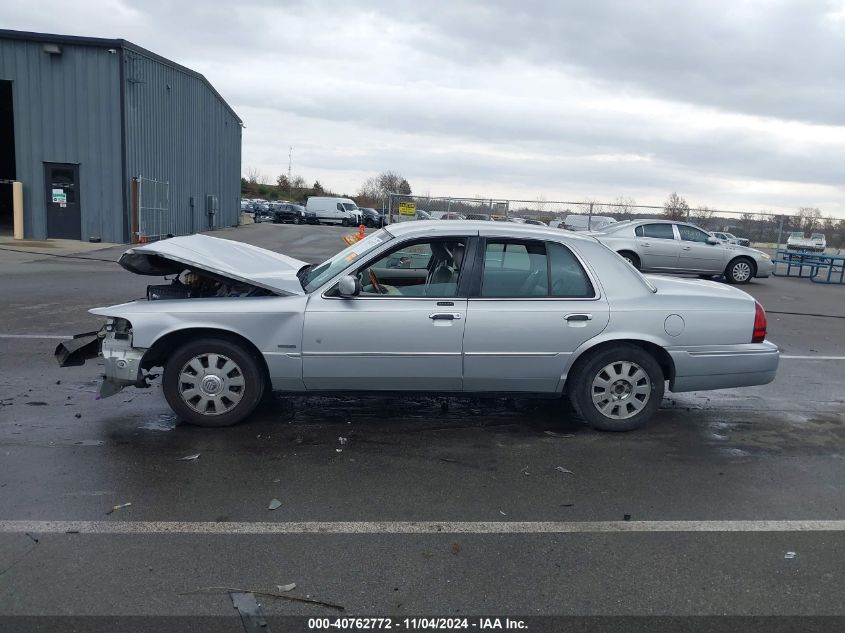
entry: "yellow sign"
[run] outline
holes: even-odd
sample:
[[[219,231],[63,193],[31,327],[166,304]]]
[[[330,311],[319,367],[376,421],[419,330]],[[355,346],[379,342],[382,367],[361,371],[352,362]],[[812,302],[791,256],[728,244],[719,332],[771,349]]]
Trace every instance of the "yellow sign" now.
[[[399,202],[399,215],[416,215],[416,204],[413,202]]]

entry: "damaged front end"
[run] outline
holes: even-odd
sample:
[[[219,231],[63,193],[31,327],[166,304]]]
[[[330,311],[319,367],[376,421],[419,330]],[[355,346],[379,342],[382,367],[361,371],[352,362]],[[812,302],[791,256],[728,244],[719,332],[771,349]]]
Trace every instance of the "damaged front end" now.
[[[102,330],[77,335],[72,339],[62,342],[56,347],[55,356],[60,367],[80,366],[90,359],[103,356],[105,374],[98,391],[98,397],[103,398],[116,394],[126,386],[149,387],[148,381],[154,377],[143,373],[141,365],[145,350],[132,347],[132,330],[130,321],[120,318],[108,318]]]

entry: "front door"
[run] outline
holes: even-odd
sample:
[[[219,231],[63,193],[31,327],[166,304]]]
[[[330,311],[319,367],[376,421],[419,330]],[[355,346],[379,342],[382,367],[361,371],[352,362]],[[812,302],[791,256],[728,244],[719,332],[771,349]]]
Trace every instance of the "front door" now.
[[[302,348],[304,382],[308,390],[434,391],[460,391],[462,387],[462,343],[466,318],[467,301],[459,291],[467,242],[466,237],[430,238],[403,243],[365,263],[354,271],[360,281],[361,291],[358,296],[345,298],[339,296],[334,288],[310,296],[306,310]]]
[[[469,298],[466,331],[464,337],[464,390],[474,392],[492,391],[511,392],[554,392],[560,389],[562,376],[575,349],[604,330],[609,320],[608,305],[572,251],[560,243],[529,240],[488,238],[484,250],[484,264],[479,295]]]
[[[79,165],[75,164],[53,163],[45,163],[45,192],[47,219],[47,238],[81,240],[81,216],[79,182]]]
[[[678,270],[718,273],[722,273],[726,266],[725,247],[721,244],[711,244],[707,242],[710,235],[696,227],[684,224],[678,224],[677,227],[680,239],[680,252],[678,264]]]

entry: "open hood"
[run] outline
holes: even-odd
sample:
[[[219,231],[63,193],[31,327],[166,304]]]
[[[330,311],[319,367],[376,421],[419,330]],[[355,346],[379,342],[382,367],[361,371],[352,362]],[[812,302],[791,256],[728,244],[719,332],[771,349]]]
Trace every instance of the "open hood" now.
[[[121,256],[119,263],[127,270],[136,274],[160,276],[178,274],[186,268],[201,270],[226,278],[260,287],[277,294],[292,295],[305,294],[296,274],[306,263],[296,259],[248,244],[201,234],[166,239],[129,249]]]

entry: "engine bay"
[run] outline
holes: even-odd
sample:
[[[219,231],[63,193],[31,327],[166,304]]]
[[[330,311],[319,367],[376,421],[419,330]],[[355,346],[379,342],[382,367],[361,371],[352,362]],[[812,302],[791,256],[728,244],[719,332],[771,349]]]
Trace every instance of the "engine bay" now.
[[[269,296],[273,294],[268,290],[215,275],[206,271],[200,271],[189,269],[185,269],[171,280],[169,284],[153,284],[147,286],[146,299],[150,301],[159,300],[169,300],[199,298],[219,298],[232,297],[237,298],[259,296]]]

